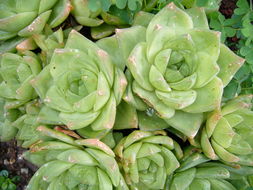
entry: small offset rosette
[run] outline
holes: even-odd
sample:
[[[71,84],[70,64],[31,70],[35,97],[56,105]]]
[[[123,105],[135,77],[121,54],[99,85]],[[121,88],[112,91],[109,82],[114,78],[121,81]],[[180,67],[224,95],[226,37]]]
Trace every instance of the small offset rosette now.
[[[230,181],[235,179],[239,180],[243,180],[243,177],[250,175],[253,171],[251,168],[248,172],[242,174],[248,168],[235,169],[218,162],[209,162],[210,160],[203,154],[199,152],[195,152],[195,150],[190,147],[190,151],[184,152],[184,158],[180,162],[181,167],[177,169],[174,174],[170,176],[170,180],[167,184],[167,189],[172,190],[237,190],[236,186]],[[235,176],[240,173],[243,176]]]
[[[122,168],[126,182],[132,189],[148,190],[149,189],[155,190],[156,189],[163,189],[168,178],[168,175],[172,174],[179,166],[179,163],[176,156],[176,152],[181,150],[179,146],[168,136],[164,136],[164,132],[152,132],[140,131],[136,130],[126,137],[121,140],[114,150],[115,153],[118,159],[119,164]]]
[[[252,95],[244,95],[233,99],[228,102],[224,104],[222,108],[213,112],[208,116],[206,124],[203,129],[201,135],[201,146],[206,156],[212,159],[219,159],[225,162],[232,164],[232,163],[242,165],[253,166],[253,138],[252,140],[253,132],[253,111],[251,111],[252,107]]]
[[[6,53],[1,56],[0,75],[3,80],[1,81],[0,86],[0,96],[6,100],[5,108],[8,109],[18,108],[20,106],[37,97],[37,95],[30,82],[33,79],[39,74],[42,68],[42,64],[38,56],[32,52],[27,51],[20,55],[12,53]]]

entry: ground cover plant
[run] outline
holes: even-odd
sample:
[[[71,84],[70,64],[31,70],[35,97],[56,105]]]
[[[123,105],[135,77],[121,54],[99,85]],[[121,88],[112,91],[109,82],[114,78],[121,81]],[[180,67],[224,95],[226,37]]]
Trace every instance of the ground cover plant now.
[[[0,173],[0,178],[1,190],[15,190],[16,188],[16,187],[15,183],[19,181],[19,176],[11,177],[10,178],[9,174],[7,170],[1,170]]]

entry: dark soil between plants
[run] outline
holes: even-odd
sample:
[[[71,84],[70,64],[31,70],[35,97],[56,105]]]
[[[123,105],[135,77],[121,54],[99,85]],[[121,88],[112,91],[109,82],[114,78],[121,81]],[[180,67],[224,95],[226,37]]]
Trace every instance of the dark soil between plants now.
[[[233,14],[234,9],[236,8],[236,4],[237,0],[222,0],[221,5],[219,11],[227,18],[231,18],[231,17]]]
[[[10,174],[10,176],[19,176],[21,177],[20,181],[16,184],[17,186],[17,190],[25,190],[26,186],[33,175],[37,169],[37,167],[26,161],[22,156],[22,153],[26,150],[17,146],[17,144],[15,140],[8,142],[0,142],[0,171],[4,169],[8,171]],[[233,10],[236,8],[236,4],[237,0],[222,0],[221,5],[219,10],[226,18],[230,18],[233,14]],[[87,28],[83,29],[82,29],[81,33],[83,33],[86,35],[90,32],[86,32]],[[237,39],[233,38],[228,39],[233,42],[236,42]],[[70,19],[66,21],[70,23],[71,26],[71,20]],[[67,24],[69,23],[64,23]]]
[[[37,167],[26,161],[22,156],[22,154],[25,150],[25,149],[18,147],[16,141],[12,140],[13,141],[5,142],[1,142],[0,145],[0,171],[3,170],[7,170],[9,173],[11,177],[18,176],[20,176],[20,181],[16,184],[17,186],[17,190],[25,190],[25,188],[29,181],[32,176],[37,169]]]

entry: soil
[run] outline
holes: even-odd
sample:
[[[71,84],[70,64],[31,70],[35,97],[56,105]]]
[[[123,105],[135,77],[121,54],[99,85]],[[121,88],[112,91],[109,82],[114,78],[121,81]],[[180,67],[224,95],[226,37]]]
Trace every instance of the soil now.
[[[15,140],[8,142],[0,142],[0,171],[4,169],[9,171],[7,172],[9,172],[11,176],[20,176],[21,178],[18,184],[16,184],[17,186],[17,190],[24,190],[30,179],[35,172],[37,168],[35,166],[23,159],[22,154],[25,150],[17,146],[17,144]],[[233,14],[233,10],[236,8],[236,4],[237,0],[222,0],[221,5],[219,10],[226,18],[230,18]],[[83,33],[88,35],[89,33],[88,28],[84,27],[81,31]],[[71,17],[69,20],[68,18],[66,25],[71,24],[69,25],[73,25],[70,23],[74,21]],[[235,37],[231,38],[231,42],[235,42],[238,40]]]
[[[227,18],[231,18],[231,17],[233,14],[234,9],[236,8],[236,4],[237,0],[222,0],[221,3],[219,11]]]
[[[233,14],[235,8],[237,7],[236,4],[238,0],[222,0],[219,11],[220,12],[227,18],[231,18]],[[232,51],[236,52],[238,50],[237,46],[237,42],[240,40],[235,36],[233,37],[228,37],[226,41],[227,41],[227,44]]]
[[[0,145],[0,171],[2,170],[6,170],[8,171],[10,176],[12,177],[16,176],[20,176],[20,180],[19,181],[16,185],[17,185],[17,190],[24,190],[30,179],[34,173],[37,169],[37,167],[35,166],[23,159],[22,154],[25,150],[17,146],[16,141],[12,140],[13,141],[5,142],[1,142]]]

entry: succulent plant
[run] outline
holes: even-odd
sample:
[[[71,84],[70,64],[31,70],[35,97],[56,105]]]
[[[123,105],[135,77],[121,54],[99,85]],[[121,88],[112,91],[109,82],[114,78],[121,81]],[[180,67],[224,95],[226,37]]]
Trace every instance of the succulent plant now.
[[[34,34],[31,37],[27,38],[20,43],[16,46],[18,53],[21,53],[30,50],[36,50],[38,55],[42,61],[43,67],[48,64],[49,64],[53,53],[56,48],[63,48],[69,34],[69,33],[73,28],[71,27],[64,30],[61,28],[57,29],[59,30],[54,31],[47,25],[46,25],[42,33]],[[83,27],[81,26],[75,26],[74,28],[78,31]]]
[[[240,182],[243,182],[243,177],[246,176],[252,175],[253,169],[248,167],[235,169],[225,165],[221,163],[209,162],[208,163],[209,159],[202,154],[195,152],[190,155],[186,156],[182,162],[180,167],[174,174],[170,176],[170,180],[167,185],[169,190],[229,190],[239,190],[233,184]]]
[[[203,0],[205,1],[201,0],[182,0],[182,2],[181,2],[184,6],[188,8],[197,7],[204,7],[206,12],[206,13],[215,12],[213,11],[218,11],[219,8],[221,3],[221,0]]]
[[[72,3],[73,9],[71,12],[73,16],[74,16],[78,23],[79,23],[85,26],[88,26],[92,27],[101,25],[104,22],[96,17],[100,14],[101,10],[99,9],[93,12],[89,9],[88,4],[88,0],[74,0],[70,3]]]
[[[56,48],[63,48],[67,38],[68,34],[69,33],[71,29],[69,30],[65,30],[64,32],[61,28],[54,32],[51,30],[47,31],[47,33],[40,34],[36,34],[32,36],[33,42],[41,49],[40,56],[40,57],[42,61],[45,65],[50,63],[51,58],[53,53]],[[18,50],[18,45],[17,48]]]
[[[13,122],[17,120],[23,113],[22,114],[22,110],[16,109],[5,109],[5,100],[1,99],[0,100],[0,141],[8,141],[14,138],[17,133],[18,130],[14,127],[12,126]]]
[[[114,33],[116,27],[117,28],[127,27],[132,24],[134,16],[139,11],[141,10],[149,12],[153,10],[155,6],[157,6],[159,0],[149,0],[145,1],[141,0],[130,1],[124,0],[109,1],[99,0],[73,0],[71,2],[73,8],[71,12],[74,17],[78,23],[82,25],[91,27],[91,35],[93,39],[100,39],[110,35]]]
[[[78,23],[82,25],[91,27],[91,35],[93,39],[100,39],[107,36],[111,35],[114,31],[116,26],[118,26],[129,25],[132,19],[133,15],[130,10],[124,9],[120,9],[115,6],[110,4],[108,8],[105,10],[98,6],[95,1],[81,0],[74,0],[70,3],[72,3],[73,10],[71,12],[74,17]],[[88,5],[92,4],[96,6],[95,7],[91,6]],[[111,6],[110,10],[109,9]],[[98,18],[101,17],[103,18]]]
[[[37,99],[28,103],[23,107],[25,107],[25,111],[23,113],[18,119],[13,122],[11,126],[17,130],[18,131],[15,137],[15,138],[18,142],[18,144],[24,148],[28,148],[39,141],[44,140],[48,140],[48,137],[42,135],[36,130],[38,126],[43,125],[47,125],[47,126],[52,128],[54,126],[60,126],[64,123],[59,122],[59,113],[47,107],[40,102],[41,101]]]
[[[210,30],[206,15],[218,8],[220,0],[0,0],[0,141],[17,140],[19,146],[30,149],[23,156],[39,168],[27,186],[27,190],[130,190],[244,190],[253,187],[253,111],[252,107],[253,95],[239,96],[227,102],[222,98],[223,90],[243,64],[245,60],[235,54],[221,42],[219,32]],[[81,25],[89,27],[92,39],[101,39],[93,42],[76,31],[86,32]],[[70,13],[74,16],[69,18],[70,22],[63,23]]]
[[[50,141],[47,141],[35,144],[31,148],[30,153],[26,156],[37,163],[43,164],[33,177],[27,187],[27,190],[40,189],[85,189],[110,190],[114,189],[123,190],[128,190],[128,189],[120,173],[118,165],[114,157],[115,157],[114,153],[108,146],[97,139],[82,139],[76,140],[64,134],[42,126],[37,129],[43,133],[54,138]]]
[[[8,109],[16,108],[33,99],[36,98],[37,95],[34,90],[30,83],[30,82],[41,70],[42,66],[40,60],[37,55],[32,52],[27,51],[22,55],[11,53],[6,53],[1,56],[0,74],[3,80],[0,85],[0,97],[5,98],[6,102],[5,107]]]
[[[228,170],[230,174],[229,180],[228,178],[227,181],[233,185],[237,190],[250,190],[250,187],[251,189],[253,185],[252,180],[253,172],[253,168],[248,166],[234,167],[229,166],[219,162],[207,162],[201,165],[207,167],[211,167],[215,166],[222,167]]]
[[[19,146],[26,148],[30,147],[30,146],[38,141],[43,140],[47,140],[48,138],[40,134],[36,129],[39,125],[46,125],[50,127],[63,125],[63,123],[59,122],[59,113],[43,105],[40,101],[36,99],[16,109],[6,109],[4,100],[0,99],[0,141],[8,141],[15,138],[17,141]]]
[[[196,134],[203,120],[203,112],[207,112],[212,111],[220,106],[223,89],[228,83],[237,70],[240,68],[244,60],[236,55],[224,45],[220,43],[220,33],[218,32],[209,30],[205,13],[203,9],[195,8],[184,10],[177,8],[172,2],[154,16],[150,21],[147,27],[141,26],[136,26],[126,29],[120,29],[116,31],[116,37],[123,56],[126,61],[127,66],[133,77],[133,81],[128,84],[132,86],[128,91],[132,90],[134,94],[138,95],[147,105],[155,110],[157,115],[162,118],[170,125],[187,136],[193,138]],[[126,95],[124,99],[129,101],[130,96]],[[146,14],[143,15],[142,21],[146,18]]]
[[[252,138],[253,132],[253,111],[251,111],[252,107],[252,95],[246,95],[235,98],[228,102],[220,109],[218,109],[210,114],[207,119],[206,125],[204,127],[201,134],[201,146],[206,156],[212,159],[220,159],[225,162],[232,163],[237,163],[243,165],[253,166],[253,142]]]
[[[222,167],[201,167],[201,166],[197,168],[191,168],[187,170],[180,172],[179,172],[173,176],[173,177],[170,189],[173,190],[186,190],[205,189],[216,190],[220,189],[225,190],[236,190],[236,189],[233,185],[226,181],[229,177],[229,171]]]
[[[132,189],[137,189],[141,190],[148,189],[163,189],[165,185],[168,175],[172,174],[179,166],[179,163],[176,155],[180,155],[181,151],[179,145],[175,143],[172,139],[162,132],[150,132],[136,130],[130,134],[122,139],[115,148],[114,151],[118,159],[119,164],[122,168],[126,182]]]
[[[42,71],[38,76],[33,79],[32,84],[39,96],[47,106],[59,112],[59,116],[62,122],[71,130],[78,130],[79,134],[85,137],[90,137],[101,138],[106,135],[106,133],[110,131],[115,121],[116,107],[120,102],[126,86],[127,84],[123,71],[114,65],[108,53],[100,48],[95,44],[77,32],[73,30],[70,33],[64,49],[56,49],[53,54],[50,63]]]
[[[120,9],[124,9],[126,8],[130,10],[135,12],[140,10],[142,9],[146,11],[148,11],[152,10],[153,6],[154,8],[158,2],[158,0],[116,0],[110,1],[96,0],[92,1],[88,0],[88,5],[91,10],[95,11],[100,9],[104,11],[108,11],[108,10],[112,5],[116,5],[116,7]]]
[[[71,7],[69,0],[27,0],[23,1],[17,0],[1,0],[0,5],[0,13],[1,11],[0,20],[0,40],[6,40],[14,37],[18,35],[19,36],[24,37],[31,36],[32,34],[41,33],[47,23],[53,28],[60,24],[66,19],[69,14]]]

